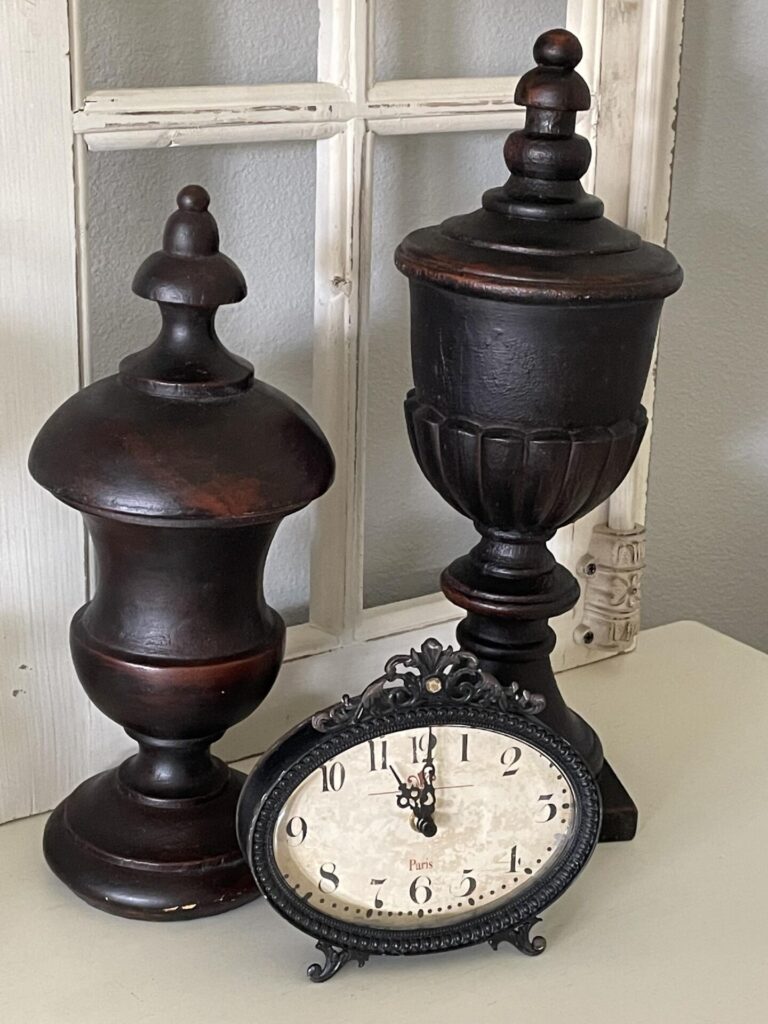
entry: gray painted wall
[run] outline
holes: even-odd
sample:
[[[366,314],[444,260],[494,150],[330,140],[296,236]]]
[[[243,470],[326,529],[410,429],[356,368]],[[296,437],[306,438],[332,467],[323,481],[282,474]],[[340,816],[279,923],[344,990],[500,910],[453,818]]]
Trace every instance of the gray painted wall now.
[[[764,0],[689,0],[687,7],[669,238],[669,245],[687,271],[685,289],[668,303],[662,326],[648,509],[648,568],[644,591],[644,626],[686,618],[697,619],[754,646],[768,650],[768,578],[765,550],[768,526],[768,132],[765,56],[768,32]]]

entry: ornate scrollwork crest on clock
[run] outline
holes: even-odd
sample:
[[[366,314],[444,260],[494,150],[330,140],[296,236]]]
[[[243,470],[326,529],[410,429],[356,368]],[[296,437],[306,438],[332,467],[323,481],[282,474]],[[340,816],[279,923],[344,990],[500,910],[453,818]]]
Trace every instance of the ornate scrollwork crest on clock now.
[[[474,706],[508,712],[538,714],[545,706],[544,697],[520,688],[516,682],[504,687],[492,676],[481,669],[477,658],[469,653],[449,646],[444,648],[436,639],[430,638],[423,642],[420,649],[389,658],[382,676],[372,682],[361,694],[354,697],[345,694],[339,702],[313,716],[312,725],[317,732],[326,733],[345,726],[383,719],[398,711],[422,706],[449,705]]]

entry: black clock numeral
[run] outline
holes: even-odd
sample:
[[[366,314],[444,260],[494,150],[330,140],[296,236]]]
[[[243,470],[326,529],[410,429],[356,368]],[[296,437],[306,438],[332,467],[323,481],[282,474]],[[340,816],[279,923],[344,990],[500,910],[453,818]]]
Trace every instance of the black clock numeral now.
[[[374,907],[377,909],[381,909],[384,905],[384,904],[380,897],[381,887],[386,883],[387,879],[385,878],[380,879],[372,878],[370,884],[373,885],[378,886],[374,900]]]
[[[465,868],[460,882],[457,888],[452,891],[453,895],[462,898],[470,897],[477,887],[477,882],[471,873],[473,869],[469,868]]]
[[[411,736],[412,746],[412,763],[416,764],[420,761],[426,761],[430,752],[434,750],[437,740],[434,734],[430,732],[419,737]]]
[[[502,766],[506,768],[502,775],[507,776],[512,776],[516,774],[518,770],[516,766],[522,755],[522,751],[520,747],[514,746],[506,749],[502,754],[500,760]]]
[[[307,834],[307,823],[301,816],[294,816],[287,821],[285,828],[288,838],[290,846],[298,846],[302,844],[306,838]],[[294,842],[289,841],[294,840]]]
[[[319,869],[320,879],[318,886],[319,890],[325,894],[333,893],[339,886],[340,880],[336,873],[336,863],[328,862],[321,865]]]
[[[409,891],[410,898],[416,905],[423,905],[429,902],[432,897],[431,880],[429,877],[421,875],[416,877],[411,884]]]
[[[511,848],[510,863],[509,873],[515,873],[518,869],[517,845],[516,845]]]
[[[341,789],[344,783],[346,774],[344,765],[339,762],[334,762],[331,766],[325,765],[321,765],[322,779],[322,791],[326,792],[330,791],[337,792]]]
[[[376,741],[369,739],[370,765],[370,771],[383,770],[388,769],[387,752],[387,740],[380,740],[378,754],[376,747]]]
[[[546,805],[547,817],[542,819],[542,818],[535,819],[539,823],[546,823],[554,819],[557,813],[557,808],[555,804],[551,802],[547,802]],[[539,801],[546,801],[551,801],[553,794],[539,795]]]
[[[463,762],[469,762],[468,751],[468,738],[469,738],[467,733],[462,733],[461,760]]]

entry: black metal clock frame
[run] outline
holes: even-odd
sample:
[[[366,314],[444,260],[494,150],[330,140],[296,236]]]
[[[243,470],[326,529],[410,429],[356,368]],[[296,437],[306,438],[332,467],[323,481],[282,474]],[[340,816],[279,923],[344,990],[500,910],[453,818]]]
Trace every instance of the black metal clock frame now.
[[[601,819],[600,792],[585,761],[569,743],[533,717],[544,707],[542,699],[514,686],[504,687],[480,669],[476,657],[427,639],[420,650],[390,659],[383,675],[355,698],[345,697],[339,703],[307,720],[264,756],[263,769],[257,768],[246,786],[239,811],[241,843],[261,892],[278,912],[292,924],[317,939],[317,948],[325,955],[324,965],[312,964],[307,972],[312,981],[325,981],[351,960],[362,966],[371,955],[414,955],[445,951],[486,941],[494,948],[506,940],[528,956],[544,952],[545,939],[529,935],[540,913],[561,895],[585,865],[597,843]],[[575,807],[574,828],[559,855],[522,891],[509,897],[502,905],[466,921],[430,928],[394,930],[342,921],[320,911],[295,892],[284,879],[274,855],[274,836],[279,814],[292,793],[314,770],[350,748],[398,730],[453,725],[490,730],[523,741],[547,754],[572,787]]]

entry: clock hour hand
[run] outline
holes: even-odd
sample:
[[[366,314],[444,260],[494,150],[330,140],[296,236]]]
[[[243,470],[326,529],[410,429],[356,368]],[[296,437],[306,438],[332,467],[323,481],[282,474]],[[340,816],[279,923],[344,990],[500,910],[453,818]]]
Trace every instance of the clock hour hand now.
[[[398,784],[397,805],[401,808],[414,810],[418,799],[419,788],[411,783],[411,778],[408,782],[404,782],[400,777],[392,765],[390,769]]]

